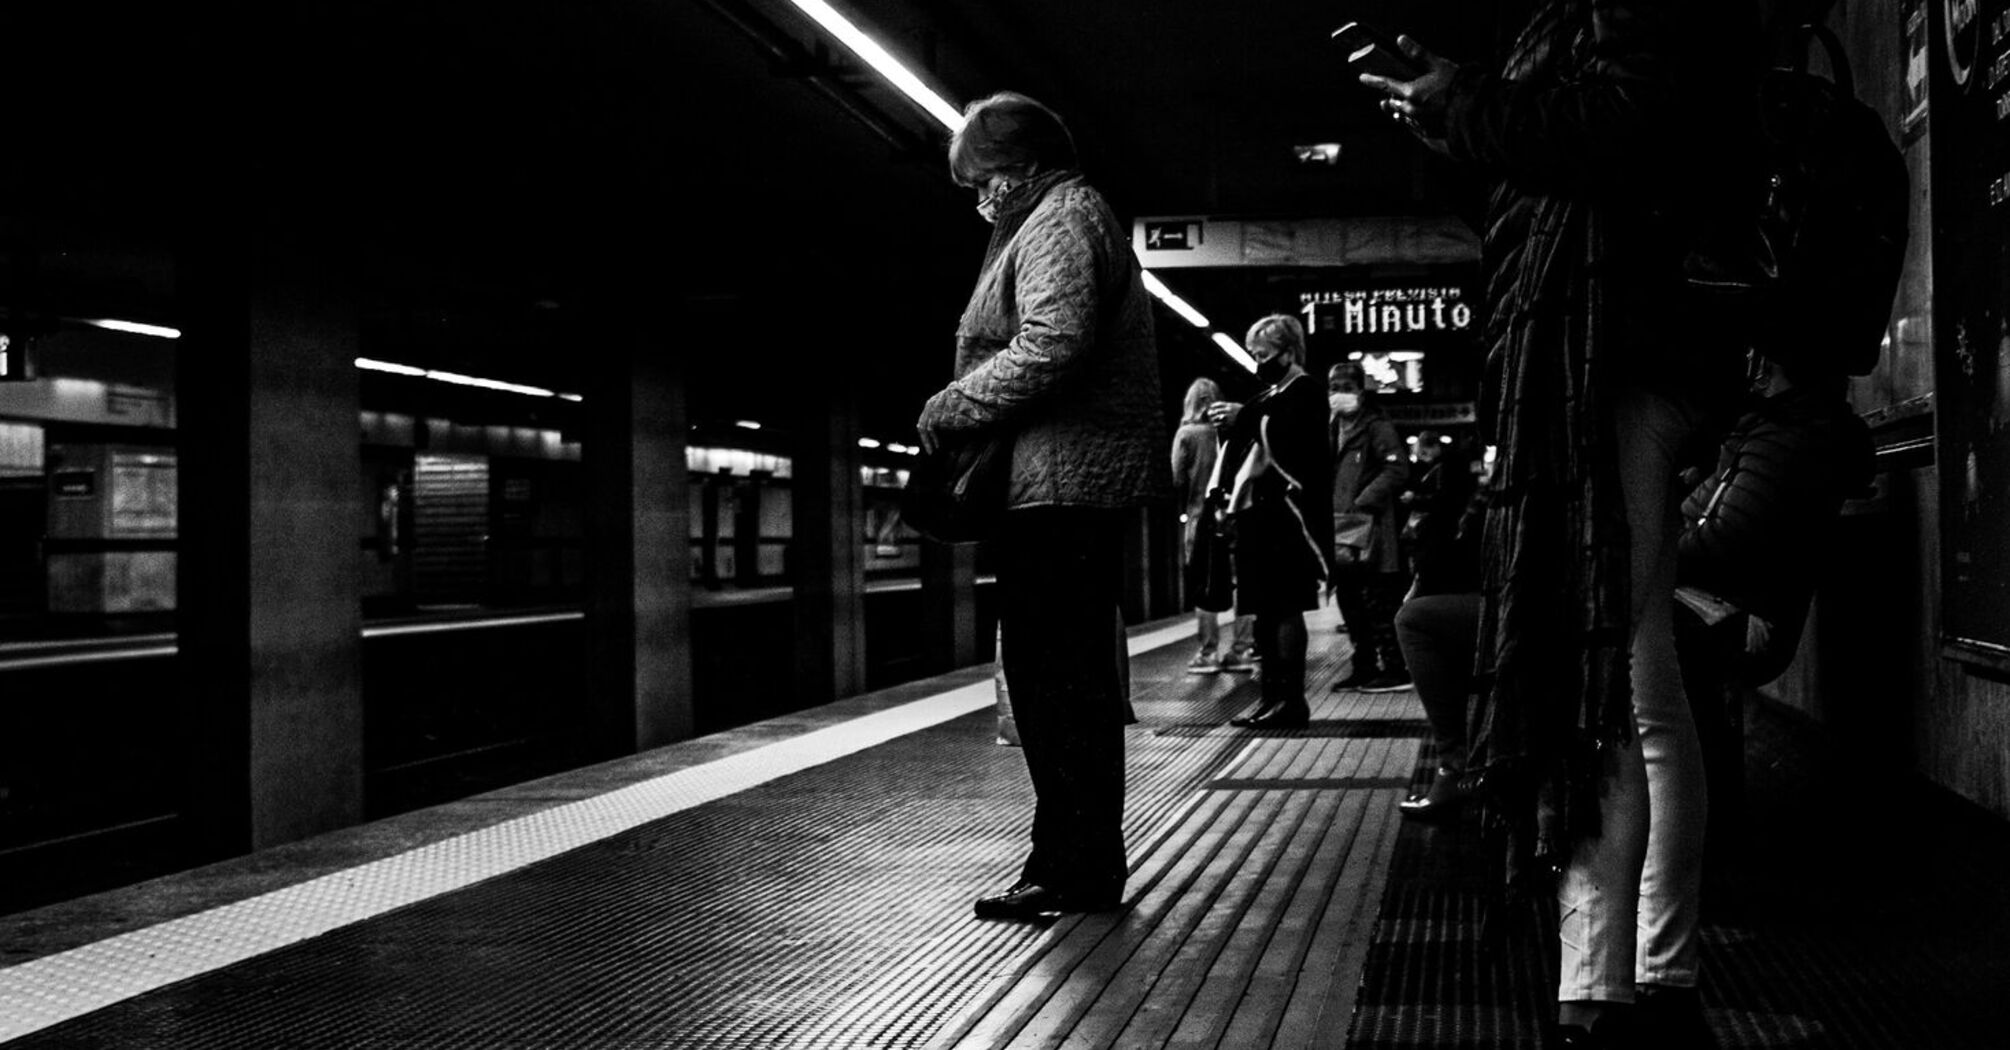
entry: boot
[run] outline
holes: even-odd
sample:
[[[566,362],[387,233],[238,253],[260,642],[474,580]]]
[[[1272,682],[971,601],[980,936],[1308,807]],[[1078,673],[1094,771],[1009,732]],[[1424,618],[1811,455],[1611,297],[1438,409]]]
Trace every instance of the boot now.
[[[1293,730],[1306,728],[1309,724],[1309,706],[1304,697],[1304,661],[1288,661],[1280,657],[1272,657],[1263,661],[1260,676],[1264,703],[1255,715],[1231,720],[1232,726],[1262,730]]]

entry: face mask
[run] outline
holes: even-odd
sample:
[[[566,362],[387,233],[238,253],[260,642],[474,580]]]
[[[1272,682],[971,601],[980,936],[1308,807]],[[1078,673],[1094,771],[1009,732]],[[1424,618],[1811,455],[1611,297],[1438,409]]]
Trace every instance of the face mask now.
[[[1257,364],[1256,375],[1267,384],[1275,384],[1283,379],[1289,367],[1289,362],[1279,354]]]
[[[975,209],[985,222],[995,225],[1003,202],[1017,188],[1017,184],[1008,179],[999,181],[996,191],[979,199]]]
[[[1329,395],[1329,404],[1333,412],[1343,415],[1351,415],[1360,409],[1361,395],[1357,393],[1348,393],[1336,392]]]

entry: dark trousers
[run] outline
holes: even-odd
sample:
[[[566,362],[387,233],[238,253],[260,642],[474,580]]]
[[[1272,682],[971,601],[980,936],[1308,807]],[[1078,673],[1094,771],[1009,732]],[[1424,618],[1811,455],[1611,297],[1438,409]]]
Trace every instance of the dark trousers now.
[[[1022,877],[1050,888],[1097,892],[1120,889],[1128,871],[1122,834],[1124,783],[1123,726],[1127,710],[1120,675],[1125,657],[1121,634],[1111,628],[1120,597],[1122,512],[1078,508],[1035,508],[1010,511],[996,541],[1001,598],[1002,660],[1015,721],[1036,798],[1031,850]]]
[[[1439,767],[1462,771],[1467,750],[1467,705],[1472,688],[1481,600],[1477,592],[1417,596],[1402,604],[1394,619],[1394,627],[1416,689],[1436,739]]]
[[[1405,666],[1404,654],[1398,643],[1394,620],[1410,581],[1403,573],[1385,573],[1358,570],[1343,570],[1335,585],[1335,599],[1354,647],[1354,670],[1402,671]]]

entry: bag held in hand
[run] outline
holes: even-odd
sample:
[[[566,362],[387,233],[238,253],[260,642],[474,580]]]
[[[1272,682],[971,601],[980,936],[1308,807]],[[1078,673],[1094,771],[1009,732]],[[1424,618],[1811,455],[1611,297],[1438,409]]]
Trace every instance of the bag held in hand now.
[[[1342,512],[1335,514],[1334,551],[1335,562],[1342,567],[1361,564],[1367,560],[1369,548],[1373,545],[1376,522],[1373,515],[1365,512]]]
[[[926,538],[945,543],[975,542],[989,537],[1002,521],[1009,493],[1013,443],[1010,437],[983,437],[968,441],[944,443],[933,454],[924,454],[911,471],[901,499],[902,518]]]

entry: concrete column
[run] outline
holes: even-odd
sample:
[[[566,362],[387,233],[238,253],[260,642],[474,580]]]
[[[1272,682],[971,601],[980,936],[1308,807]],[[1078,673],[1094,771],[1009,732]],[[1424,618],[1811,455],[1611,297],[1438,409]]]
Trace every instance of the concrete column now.
[[[584,406],[590,421],[583,452],[590,485],[588,630],[591,659],[592,747],[596,755],[626,754],[691,737],[695,725],[691,657],[690,516],[685,451],[687,442],[686,403],[682,367],[675,355],[637,331],[608,324],[593,331],[595,380]]]
[[[344,278],[328,270],[214,247],[182,257],[184,336],[177,347],[180,539],[178,574],[179,663],[189,776],[186,815],[202,852],[217,857],[274,845],[358,822],[363,815],[363,726],[358,555],[361,492],[356,313]]]
[[[864,515],[858,439],[861,431],[848,379],[832,369],[800,376],[799,409],[788,423],[793,428],[792,537],[789,570],[794,586],[794,603],[797,699],[804,704],[821,703],[862,692],[866,683],[863,558]]]
[[[978,663],[977,617],[975,591],[976,544],[944,544],[923,540],[922,545],[921,579],[922,587],[922,647],[924,666],[930,673],[940,673]]]

